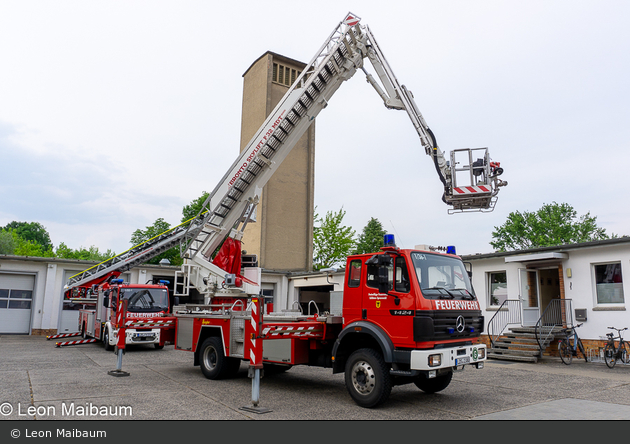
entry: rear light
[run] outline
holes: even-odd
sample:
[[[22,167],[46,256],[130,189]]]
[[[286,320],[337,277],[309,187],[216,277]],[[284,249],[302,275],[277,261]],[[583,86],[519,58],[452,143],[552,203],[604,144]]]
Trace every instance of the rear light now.
[[[428,363],[429,367],[437,367],[441,365],[441,362],[442,354],[433,354],[428,356]]]

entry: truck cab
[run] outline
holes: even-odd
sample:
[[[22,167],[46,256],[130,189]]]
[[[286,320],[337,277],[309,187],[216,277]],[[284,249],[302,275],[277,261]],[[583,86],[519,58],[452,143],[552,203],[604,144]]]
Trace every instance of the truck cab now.
[[[102,303],[99,307],[103,328],[102,338],[106,349],[111,349],[117,341],[117,313],[120,300],[127,300],[127,309],[125,317],[128,325],[133,328],[126,328],[126,344],[154,344],[155,348],[162,349],[165,344],[174,342],[174,325],[175,319],[171,316],[168,290],[164,282],[156,284],[132,284],[124,283],[122,279],[115,279],[98,287],[99,299]]]
[[[379,404],[389,393],[391,386],[413,382],[422,390],[432,393],[448,387],[454,371],[461,371],[468,365],[481,369],[486,358],[486,346],[478,341],[484,327],[484,320],[467,270],[462,260],[451,251],[444,253],[429,250],[399,249],[391,241],[377,253],[348,256],[343,295],[343,328],[336,341],[332,351],[333,373],[345,372],[347,389],[358,404],[369,407]]]

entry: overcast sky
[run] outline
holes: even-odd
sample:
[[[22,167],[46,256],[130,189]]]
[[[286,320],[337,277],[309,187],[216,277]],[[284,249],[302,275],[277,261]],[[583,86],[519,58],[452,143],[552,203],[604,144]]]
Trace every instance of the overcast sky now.
[[[569,203],[580,215],[590,212],[608,233],[630,234],[630,206],[627,192],[630,169],[630,2],[610,0],[604,2],[572,0],[516,1],[275,1],[11,1],[0,1],[0,227],[14,220],[43,223],[57,247],[61,241],[74,248],[94,246],[119,253],[129,248],[132,231],[151,225],[160,216],[173,225],[179,223],[183,206],[215,186],[239,153],[243,75],[252,62],[269,50],[307,63],[350,10],[371,28],[399,81],[413,91],[417,103],[443,151],[472,147],[488,147],[493,160],[500,162],[509,185],[501,190],[495,212],[449,215],[441,197],[441,184],[405,112],[387,110],[360,72],[342,86],[316,120],[315,202],[319,212],[346,210],[345,223],[360,232],[371,217],[378,218],[404,248],[419,244],[456,245],[460,254],[491,253],[491,233],[514,211],[535,211],[547,202]]]

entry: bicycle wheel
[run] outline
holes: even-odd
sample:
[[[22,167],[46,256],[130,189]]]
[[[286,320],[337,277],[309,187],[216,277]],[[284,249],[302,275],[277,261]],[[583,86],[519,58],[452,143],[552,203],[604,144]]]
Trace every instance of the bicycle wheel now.
[[[586,354],[585,349],[582,342],[580,338],[578,338],[578,348],[579,350],[582,354],[586,362],[588,362],[588,358]]]
[[[607,366],[612,369],[615,366],[616,362],[616,351],[613,343],[607,343],[604,348],[604,359]]]
[[[560,357],[563,363],[567,365],[570,365],[572,361],[572,348],[567,338],[559,341],[558,345],[558,349]]]
[[[630,357],[628,354],[628,346],[626,342],[622,342],[619,347],[618,354],[620,361],[624,364],[626,364],[630,362]]]

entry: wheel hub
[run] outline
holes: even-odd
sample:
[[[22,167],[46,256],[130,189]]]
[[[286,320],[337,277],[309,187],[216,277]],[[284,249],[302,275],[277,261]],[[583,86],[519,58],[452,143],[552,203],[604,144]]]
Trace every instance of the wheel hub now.
[[[375,387],[375,373],[373,367],[368,363],[364,361],[359,361],[354,364],[352,368],[352,382],[354,387],[357,392],[366,395],[371,393]]]

